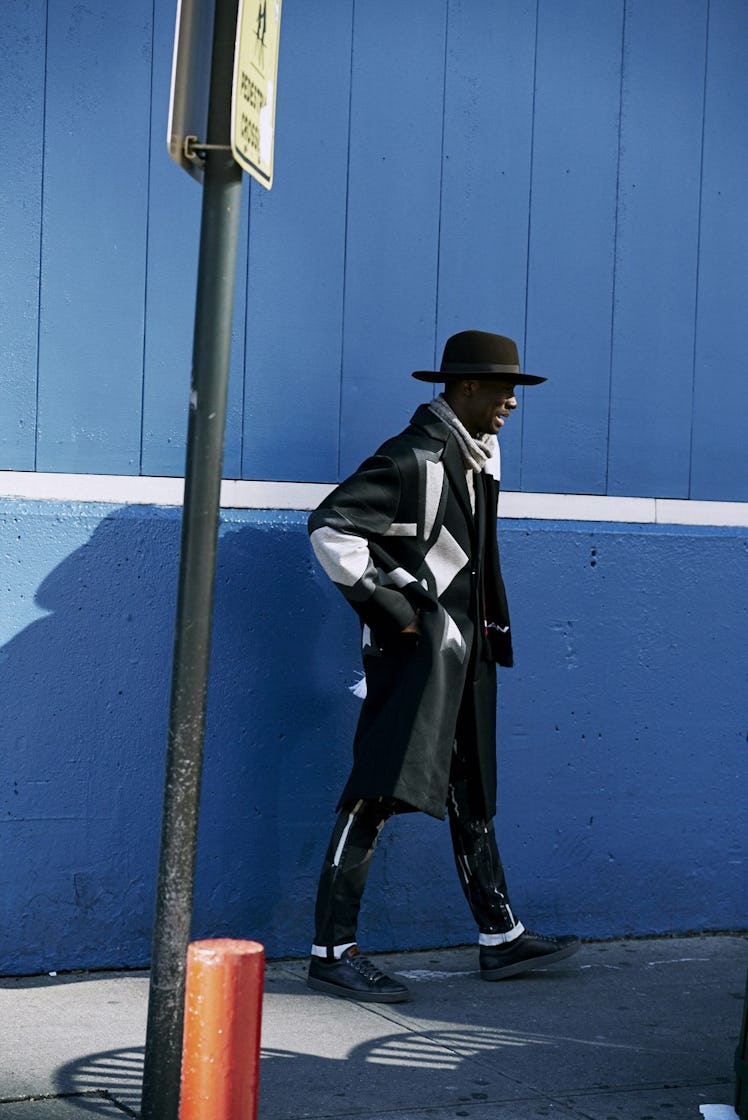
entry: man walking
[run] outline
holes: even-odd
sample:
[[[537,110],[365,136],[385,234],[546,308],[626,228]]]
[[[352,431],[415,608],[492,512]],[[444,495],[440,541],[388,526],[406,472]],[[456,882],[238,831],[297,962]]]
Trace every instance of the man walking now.
[[[358,913],[377,838],[386,820],[396,813],[419,810],[442,820],[447,813],[456,864],[465,896],[478,927],[481,977],[495,981],[569,956],[580,946],[576,937],[550,938],[527,932],[512,910],[492,824],[496,806],[496,665],[512,666],[511,632],[496,535],[499,464],[498,433],[516,406],[515,385],[537,385],[547,378],[521,373],[516,345],[509,337],[467,330],[448,339],[439,372],[417,371],[412,376],[425,382],[444,382],[444,393],[418,408],[406,430],[386,442],[325,500],[309,519],[310,540],[321,566],[360,616],[366,693],[355,736],[353,767],[338,804],[339,812],[322,869],[315,913],[316,928],[308,979],[309,987],[346,998],[393,1003],[409,998],[406,986],[383,973],[359,951],[356,939]]]

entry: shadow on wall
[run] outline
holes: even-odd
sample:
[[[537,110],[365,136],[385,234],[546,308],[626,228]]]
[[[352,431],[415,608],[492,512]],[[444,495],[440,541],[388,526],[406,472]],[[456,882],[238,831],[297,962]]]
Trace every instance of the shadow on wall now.
[[[0,689],[4,748],[0,762],[0,818],[4,856],[0,873],[0,973],[19,974],[56,969],[144,965],[149,958],[160,828],[180,530],[180,511],[133,507],[91,519],[91,537],[52,570],[36,591],[36,603],[50,613],[27,626],[3,647]],[[221,526],[195,914],[195,935],[270,936],[268,946],[286,947],[293,926],[308,929],[313,888],[324,845],[318,819],[332,810],[351,732],[347,726],[330,742],[330,719],[344,685],[325,669],[326,647],[350,646],[351,676],[355,662],[355,637],[332,588],[316,587],[303,515],[227,515]],[[61,518],[42,512],[59,535]],[[358,708],[353,700],[344,706],[353,721]]]
[[[501,539],[516,637],[517,667],[501,682],[499,833],[515,906],[526,923],[551,934],[573,928],[587,937],[745,928],[745,800],[734,793],[745,786],[745,534],[716,530],[558,525],[505,525]],[[17,518],[0,519],[0,550],[8,616],[23,627],[1,650],[0,705],[3,750],[0,756],[0,974],[78,968],[144,966],[149,958],[160,826],[179,546],[179,511],[147,508],[55,507],[33,503]],[[303,513],[226,511],[221,523],[193,935],[249,937],[263,942],[269,957],[303,955],[309,946],[317,875],[346,769],[359,703],[347,690],[359,667],[356,619],[311,558]],[[415,814],[392,822],[383,834],[362,913],[361,940],[370,950],[464,943],[474,935],[453,869],[447,827]],[[21,599],[56,558],[65,556],[36,588],[35,601],[49,614],[29,624]]]
[[[357,631],[338,592],[316,568],[308,542],[305,513],[252,512],[223,522],[216,589],[212,670],[203,787],[194,927],[195,936],[241,936],[261,940],[272,957],[305,951],[309,942],[316,885],[335,805],[349,759],[350,743],[360,703],[346,691],[358,666]]]

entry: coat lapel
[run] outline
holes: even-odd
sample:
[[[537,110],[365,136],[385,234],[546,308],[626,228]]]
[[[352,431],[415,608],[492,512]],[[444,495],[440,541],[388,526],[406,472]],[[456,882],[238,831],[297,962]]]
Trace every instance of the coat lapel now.
[[[467,486],[465,466],[458,445],[449,428],[426,404],[421,404],[411,419],[412,424],[423,429],[432,438],[444,442],[445,448],[442,461],[453,492],[465,517],[471,538],[475,541],[476,535],[476,527]]]

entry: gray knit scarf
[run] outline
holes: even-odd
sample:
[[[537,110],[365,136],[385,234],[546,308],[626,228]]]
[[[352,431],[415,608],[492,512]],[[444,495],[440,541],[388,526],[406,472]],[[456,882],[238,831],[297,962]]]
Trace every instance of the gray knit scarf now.
[[[450,428],[457,441],[467,470],[478,472],[482,471],[492,454],[493,438],[490,434],[486,434],[476,439],[467,430],[448,403],[442,392],[438,397],[430,402],[428,406],[434,414]]]

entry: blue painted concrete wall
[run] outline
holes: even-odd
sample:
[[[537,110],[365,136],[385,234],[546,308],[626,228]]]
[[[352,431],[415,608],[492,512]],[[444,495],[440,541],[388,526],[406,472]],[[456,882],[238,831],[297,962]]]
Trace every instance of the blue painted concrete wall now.
[[[748,500],[744,429],[748,227],[743,189],[748,176],[748,6],[741,0],[432,0],[313,4],[288,0],[282,16],[275,188],[245,187],[225,476],[333,482],[401,422],[402,404],[421,399],[407,372],[437,360],[446,335],[466,327],[502,330],[519,340],[527,368],[552,375],[542,393],[528,393],[523,424],[512,434],[506,481],[512,489]],[[179,475],[183,468],[200,196],[198,185],[168,161],[164,146],[175,0],[107,0],[88,8],[72,0],[14,0],[0,25],[0,102],[5,109],[0,216],[6,265],[0,276],[0,328],[4,406],[0,413],[0,469]],[[293,432],[278,463],[278,432]]]
[[[570,927],[590,937],[747,927],[745,667],[747,531],[519,522],[503,526],[502,546],[517,638],[518,666],[501,674],[499,831],[517,910],[528,923],[556,932]],[[3,745],[0,761],[0,972],[146,964],[149,955],[159,834],[179,528],[177,510],[0,502],[0,580],[4,593],[0,679]],[[226,513],[221,535],[194,933],[258,937],[272,956],[307,952],[316,879],[348,760],[359,702],[346,691],[359,666],[356,618],[311,560],[302,513]],[[362,920],[362,940],[372,949],[458,943],[475,936],[452,866],[446,824],[419,817],[392,822],[383,835]]]

